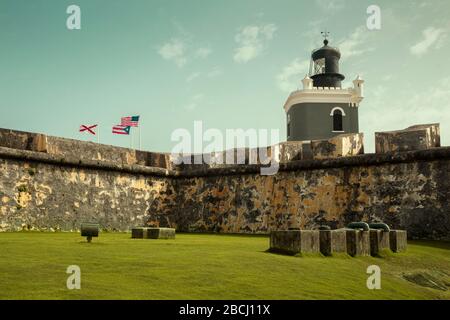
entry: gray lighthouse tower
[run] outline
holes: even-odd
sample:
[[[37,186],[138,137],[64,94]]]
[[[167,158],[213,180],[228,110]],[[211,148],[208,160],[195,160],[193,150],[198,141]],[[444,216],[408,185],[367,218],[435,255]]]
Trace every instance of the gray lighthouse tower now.
[[[309,74],[302,80],[303,89],[292,92],[288,98],[284,106],[287,117],[287,141],[305,141],[325,139],[329,139],[337,135],[345,133],[359,133],[358,108],[363,98],[364,81],[358,76],[353,82],[353,88],[343,89],[341,82],[346,78],[339,72],[339,62],[341,55],[339,50],[328,45],[329,41],[325,39],[324,46],[312,52]]]

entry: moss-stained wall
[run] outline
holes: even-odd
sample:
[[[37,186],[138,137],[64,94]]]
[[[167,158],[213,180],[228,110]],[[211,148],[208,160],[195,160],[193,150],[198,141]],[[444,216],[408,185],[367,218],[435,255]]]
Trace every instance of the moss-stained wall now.
[[[272,230],[294,228],[310,229],[325,224],[334,228],[343,227],[351,221],[383,221],[395,228],[406,229],[412,238],[450,240],[450,168],[449,149],[443,148],[421,152],[401,154],[396,157],[368,155],[360,157],[325,161],[298,162],[294,168],[286,167],[275,176],[264,176],[245,173],[228,175],[224,172],[177,180],[177,207],[164,213],[150,212],[150,221],[165,226],[172,226],[184,231],[214,231],[240,233],[265,233]]]
[[[99,170],[73,166],[51,164],[0,158],[0,168],[1,172],[0,183],[0,231],[35,230],[78,230],[81,222],[91,221],[100,223],[103,228],[108,230],[123,231],[135,226],[139,226],[148,220],[147,213],[155,210],[163,212],[167,208],[175,195],[172,185],[164,178],[134,174],[112,170]]]
[[[272,176],[260,176],[260,167],[245,165],[226,168],[192,169],[177,171],[134,165],[120,164],[57,156],[44,153],[0,147],[0,232],[26,229],[49,230],[77,230],[82,221],[96,221],[109,230],[127,230],[132,227],[146,224],[175,227],[181,231],[214,231],[238,233],[265,233],[271,230],[299,227],[309,229],[324,224],[339,228],[352,221],[383,221],[396,228],[406,229],[413,238],[450,240],[450,148],[446,148],[382,155],[365,155],[329,160],[304,160],[281,165],[279,174]]]

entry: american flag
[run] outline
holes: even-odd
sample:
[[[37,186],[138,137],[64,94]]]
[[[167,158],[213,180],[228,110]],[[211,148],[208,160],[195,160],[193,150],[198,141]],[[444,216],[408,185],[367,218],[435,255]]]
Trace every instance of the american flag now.
[[[125,117],[121,118],[121,124],[122,126],[137,127],[139,126],[139,116],[133,116],[129,117]]]
[[[128,135],[130,134],[130,126],[116,125],[117,126],[113,126],[112,131],[113,134],[117,134]]]

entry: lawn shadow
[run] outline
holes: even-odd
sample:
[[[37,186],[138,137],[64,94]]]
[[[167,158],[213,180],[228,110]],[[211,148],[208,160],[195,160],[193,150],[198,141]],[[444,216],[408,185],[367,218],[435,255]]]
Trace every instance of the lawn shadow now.
[[[315,258],[319,257],[326,258],[322,253],[295,253],[288,251],[279,249],[275,249],[271,248],[273,249],[269,249],[262,251],[258,251],[261,253],[271,254],[276,255],[282,256],[299,257],[305,258],[310,257],[315,257]]]
[[[89,246],[99,246],[108,245],[105,242],[97,241],[90,242],[90,243],[85,240],[80,240],[82,241],[77,241],[78,244]]]
[[[408,240],[408,243],[413,245],[417,245],[435,248],[441,249],[450,250],[450,242],[446,241],[428,240]]]

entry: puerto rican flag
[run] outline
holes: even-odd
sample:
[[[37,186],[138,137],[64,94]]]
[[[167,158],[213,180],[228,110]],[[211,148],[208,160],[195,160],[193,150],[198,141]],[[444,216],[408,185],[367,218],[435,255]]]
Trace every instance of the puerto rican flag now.
[[[113,126],[112,131],[113,134],[129,135],[130,133],[130,126],[116,125],[117,126]]]
[[[139,126],[139,120],[140,116],[131,116],[129,117],[125,117],[121,118],[121,124],[122,126],[137,127]]]

